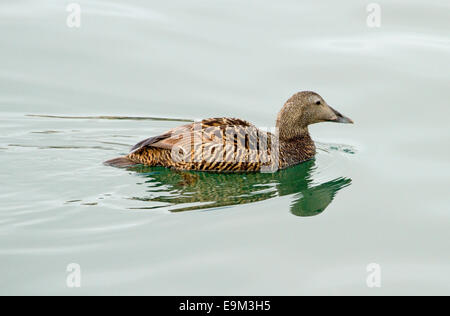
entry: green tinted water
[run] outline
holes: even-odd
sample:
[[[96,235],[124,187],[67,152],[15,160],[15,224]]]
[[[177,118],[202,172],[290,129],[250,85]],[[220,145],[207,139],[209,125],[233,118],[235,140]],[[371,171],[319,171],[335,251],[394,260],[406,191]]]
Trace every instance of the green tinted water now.
[[[3,1],[0,5],[0,112],[0,294],[179,294],[192,295],[219,294],[450,294],[449,210],[449,96],[450,53],[448,4],[444,1],[411,1],[406,4],[382,1],[382,26],[376,29],[366,27],[366,4],[359,1],[315,3],[288,1],[282,3],[234,1],[229,2],[179,1],[164,3],[141,1],[78,1],[82,8],[82,28],[73,30],[66,26],[65,2],[51,1]],[[126,153],[136,142],[197,118],[225,116],[244,118],[261,127],[273,127],[278,110],[289,96],[300,90],[315,90],[332,106],[355,121],[355,125],[319,124],[310,128],[319,150],[315,160],[274,174],[213,174],[173,172],[162,168],[117,169],[104,166],[102,162]],[[373,262],[381,265],[381,288],[368,288],[366,267]],[[81,265],[81,288],[67,288],[67,264]]]

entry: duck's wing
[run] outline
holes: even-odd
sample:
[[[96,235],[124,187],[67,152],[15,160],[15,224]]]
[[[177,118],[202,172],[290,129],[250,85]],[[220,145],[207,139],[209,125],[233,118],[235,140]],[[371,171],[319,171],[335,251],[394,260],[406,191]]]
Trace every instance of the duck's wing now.
[[[183,125],[170,130],[163,134],[143,140],[132,147],[131,154],[139,151],[144,148],[150,147],[167,149],[170,150],[175,146],[188,146],[197,139],[202,139],[203,144],[211,142],[218,143],[222,143],[224,138],[214,137],[218,131],[222,131],[222,135],[226,133],[227,128],[237,127],[236,130],[241,129],[238,127],[254,127],[253,125],[246,121],[240,119],[230,118],[210,118],[194,123]]]
[[[145,139],[141,141],[132,147],[130,154],[137,152],[144,148],[148,147],[152,147],[161,148],[171,149],[173,145],[169,147],[169,144],[174,142],[174,136],[181,134],[178,131],[191,129],[193,124],[188,124],[169,130],[163,134]]]
[[[268,166],[274,166],[278,168],[277,148],[272,146],[274,142],[274,135],[258,129],[253,125],[243,120],[231,118],[213,118],[175,128],[163,134],[144,140],[136,145],[129,156],[144,157],[147,164],[161,165],[181,170],[215,171],[222,172],[237,172],[258,171]]]

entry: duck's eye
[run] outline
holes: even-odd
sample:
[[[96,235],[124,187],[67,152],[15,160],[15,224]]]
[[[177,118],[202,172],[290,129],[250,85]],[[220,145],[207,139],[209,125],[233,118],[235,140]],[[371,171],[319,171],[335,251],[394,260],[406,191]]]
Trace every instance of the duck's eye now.
[[[321,101],[316,101],[315,103],[316,105],[320,105],[321,103]]]

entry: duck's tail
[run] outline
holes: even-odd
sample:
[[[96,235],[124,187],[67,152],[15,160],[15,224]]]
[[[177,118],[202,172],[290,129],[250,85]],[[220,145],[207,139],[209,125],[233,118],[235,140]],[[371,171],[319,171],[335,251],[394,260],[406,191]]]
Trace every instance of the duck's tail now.
[[[119,158],[112,159],[104,162],[105,165],[110,166],[121,168],[125,168],[137,165],[138,163],[135,162],[131,160],[127,157],[117,157]]]

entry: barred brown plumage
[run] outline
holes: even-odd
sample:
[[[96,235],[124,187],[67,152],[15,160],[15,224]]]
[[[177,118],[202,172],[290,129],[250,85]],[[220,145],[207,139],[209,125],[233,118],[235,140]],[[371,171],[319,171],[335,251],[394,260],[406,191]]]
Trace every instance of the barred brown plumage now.
[[[273,171],[286,168],[310,159],[314,157],[316,150],[314,143],[309,134],[308,125],[319,122],[328,121],[347,123],[353,122],[333,109],[317,94],[313,92],[306,91],[294,94],[284,105],[278,116],[275,133],[266,132],[243,120],[234,118],[212,118],[174,128],[163,134],[142,141],[135,145],[129,155],[111,160],[105,164],[122,167],[138,164],[169,167],[178,170],[189,170],[223,172],[240,172]]]

